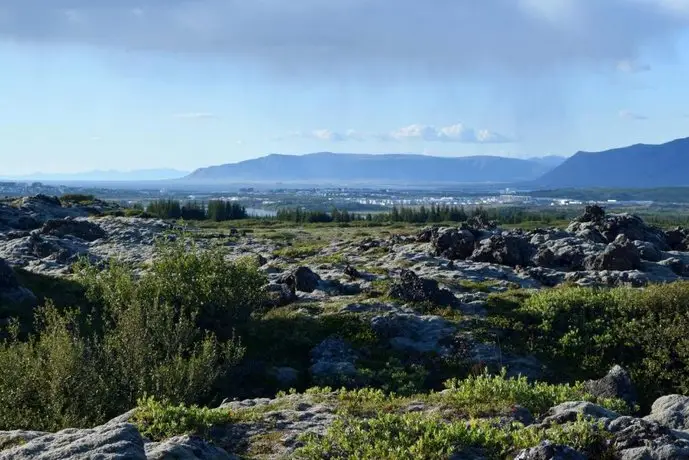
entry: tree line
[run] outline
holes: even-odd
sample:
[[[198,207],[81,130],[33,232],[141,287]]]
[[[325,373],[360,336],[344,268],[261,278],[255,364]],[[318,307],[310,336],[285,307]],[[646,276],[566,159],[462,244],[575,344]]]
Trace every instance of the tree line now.
[[[222,221],[241,219],[248,217],[245,207],[238,203],[234,202],[219,200],[211,200],[206,203],[194,201],[182,202],[178,200],[166,199],[161,199],[149,203],[145,211],[149,215],[160,218],[169,219],[201,220]]]
[[[374,213],[353,213],[335,208],[331,212],[321,211],[311,211],[298,208],[284,209],[278,210],[276,220],[297,223],[344,223],[358,221],[363,221],[381,223],[394,223],[398,222],[415,223],[464,222],[473,217],[480,217],[485,220],[494,220],[502,224],[519,224],[525,222],[549,222],[568,219],[575,215],[571,212],[556,210],[532,210],[516,207],[504,207],[486,208],[479,206],[467,210],[464,206],[448,205],[430,205],[432,206],[409,207],[401,207],[395,206],[388,212]]]

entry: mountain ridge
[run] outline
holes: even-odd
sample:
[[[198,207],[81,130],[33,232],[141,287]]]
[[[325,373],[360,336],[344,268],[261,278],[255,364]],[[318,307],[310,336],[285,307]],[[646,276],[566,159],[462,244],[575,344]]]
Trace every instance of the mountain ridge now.
[[[444,157],[416,154],[364,154],[319,152],[302,155],[271,154],[261,157],[239,162],[199,168],[183,179],[187,181],[212,182],[273,181],[287,182],[291,181],[380,182],[494,183],[507,183],[535,179],[550,168],[539,161],[487,155],[480,155],[460,157]]]
[[[572,187],[576,188],[599,187],[637,188],[689,186],[689,138],[682,138],[659,144],[650,144],[640,143],[596,152],[580,151],[535,181],[539,187]]]

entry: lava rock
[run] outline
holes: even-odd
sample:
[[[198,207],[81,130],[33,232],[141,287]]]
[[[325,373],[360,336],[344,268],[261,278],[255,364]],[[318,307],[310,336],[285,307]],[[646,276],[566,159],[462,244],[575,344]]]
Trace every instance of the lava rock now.
[[[587,391],[594,396],[600,398],[616,398],[624,400],[632,408],[637,401],[637,393],[630,376],[628,372],[620,366],[614,365],[605,377],[600,379],[588,381],[584,384]]]
[[[303,266],[281,276],[279,282],[287,285],[294,290],[304,292],[311,293],[317,289],[321,280],[321,278],[310,269]]]

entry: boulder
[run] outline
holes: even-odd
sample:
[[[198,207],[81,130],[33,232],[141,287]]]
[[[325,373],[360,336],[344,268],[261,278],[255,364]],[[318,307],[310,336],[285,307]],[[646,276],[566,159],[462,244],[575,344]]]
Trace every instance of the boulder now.
[[[292,367],[282,366],[284,367],[274,367],[270,369],[270,374],[281,387],[285,388],[289,388],[295,386],[299,379],[299,371]]]
[[[605,210],[601,206],[597,205],[586,205],[583,215],[577,218],[576,221],[581,222],[593,222],[595,223],[600,222],[604,219],[605,215]]]
[[[684,262],[678,258],[674,257],[672,258],[666,259],[659,262],[660,265],[670,268],[672,272],[679,276],[687,276],[687,268]]]
[[[70,218],[58,219],[48,220],[43,226],[41,230],[42,234],[63,238],[67,236],[72,236],[90,242],[107,237],[106,232],[98,225],[92,222],[85,220],[78,220]]]
[[[668,428],[680,430],[689,430],[689,397],[675,394],[664,396],[658,399],[653,403],[650,414],[644,418],[648,421],[654,421]]]
[[[594,396],[600,398],[616,398],[624,400],[632,408],[637,400],[637,393],[630,376],[628,372],[620,366],[614,365],[605,377],[600,379],[588,381],[584,385],[587,391]]]
[[[171,438],[161,442],[146,443],[144,447],[147,460],[170,460],[174,459],[195,460],[238,460],[238,457],[229,454],[224,450],[209,443],[199,437],[185,435]]]
[[[588,457],[581,453],[567,446],[554,444],[549,441],[543,441],[542,443],[535,447],[523,450],[513,459],[518,460],[586,460]]]
[[[285,274],[279,278],[279,282],[288,285],[292,290],[310,293],[317,289],[321,280],[321,278],[310,269],[307,267],[301,266],[292,271]]]
[[[454,302],[454,297],[450,291],[438,288],[438,281],[418,277],[412,270],[402,270],[400,277],[390,288],[389,295],[394,298],[402,300],[406,302],[432,302],[438,304],[450,304]]]
[[[427,227],[422,230],[416,235],[416,242],[421,243],[430,243],[438,233],[438,227]]]
[[[681,227],[677,227],[674,229],[666,232],[666,237],[667,243],[670,249],[676,251],[689,251],[689,229]]]
[[[583,263],[588,270],[602,270],[625,271],[636,270],[642,268],[641,258],[640,254],[636,246],[624,235],[619,235],[614,241],[607,246],[603,252],[594,257],[590,257]]]
[[[356,279],[361,278],[361,274],[357,269],[352,266],[348,264],[347,264],[344,270],[344,274],[352,280]]]
[[[34,305],[37,301],[36,296],[29,290],[21,286],[12,268],[4,259],[0,259],[0,304],[4,303],[15,304],[29,304]]]
[[[351,380],[357,376],[357,371],[355,364],[358,357],[353,348],[346,342],[341,339],[332,337],[325,340],[311,350],[310,354],[312,364],[309,370],[313,378],[320,383],[342,383]]]
[[[432,242],[435,255],[447,258],[451,260],[465,259],[473,254],[475,243],[475,236],[471,231],[464,229],[450,228],[437,230],[436,234],[432,238]]]
[[[143,439],[134,425],[127,423],[114,423],[104,425],[91,429],[66,429],[56,433],[45,434],[37,436],[23,444],[0,452],[0,460],[21,460],[25,459],[40,460],[94,459],[111,460],[138,459],[143,460],[147,458],[145,453]]]
[[[689,459],[689,442],[677,432],[670,429],[656,422],[627,416],[623,416],[611,421],[606,428],[612,433],[611,445],[616,453],[615,458],[626,460],[660,459],[664,460]]]
[[[264,287],[264,291],[266,294],[266,305],[270,307],[280,307],[288,305],[298,299],[292,287],[283,283],[278,283],[276,284],[269,284]]]
[[[415,312],[396,311],[391,313],[374,317],[371,321],[372,327],[378,337],[388,340],[392,348],[401,351],[419,353],[436,353],[442,355],[450,352],[449,348],[445,346],[448,339],[454,336],[457,328],[442,317],[431,315],[421,315]]]
[[[641,259],[652,262],[659,262],[662,258],[662,254],[655,245],[651,243],[637,240],[632,242],[635,245],[639,252]]]
[[[611,421],[621,416],[615,412],[589,402],[583,401],[571,401],[562,403],[550,409],[543,421],[544,424],[550,424],[555,423],[559,424],[576,421],[580,415],[597,420],[604,420]]]
[[[533,246],[523,238],[515,236],[494,235],[489,238],[482,240],[479,247],[475,249],[470,257],[471,260],[477,262],[483,262],[509,266],[513,267],[530,265],[534,250]]]

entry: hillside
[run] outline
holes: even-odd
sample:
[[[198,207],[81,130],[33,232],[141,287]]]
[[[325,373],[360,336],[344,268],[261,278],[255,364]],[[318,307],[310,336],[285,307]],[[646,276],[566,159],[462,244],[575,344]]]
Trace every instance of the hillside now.
[[[579,152],[551,171],[547,173],[536,182],[543,187],[629,187],[633,188],[689,186],[689,177],[686,172],[689,171],[689,137],[658,145],[639,144],[600,152]]]
[[[511,182],[535,179],[551,168],[547,165],[537,161],[491,156],[477,156],[448,158],[419,155],[393,154],[349,154],[315,153],[301,156],[274,154],[259,158],[232,164],[227,164],[199,169],[186,177],[186,181],[201,182],[286,182],[297,181],[314,182],[321,181],[344,182],[416,183],[462,183]]]

